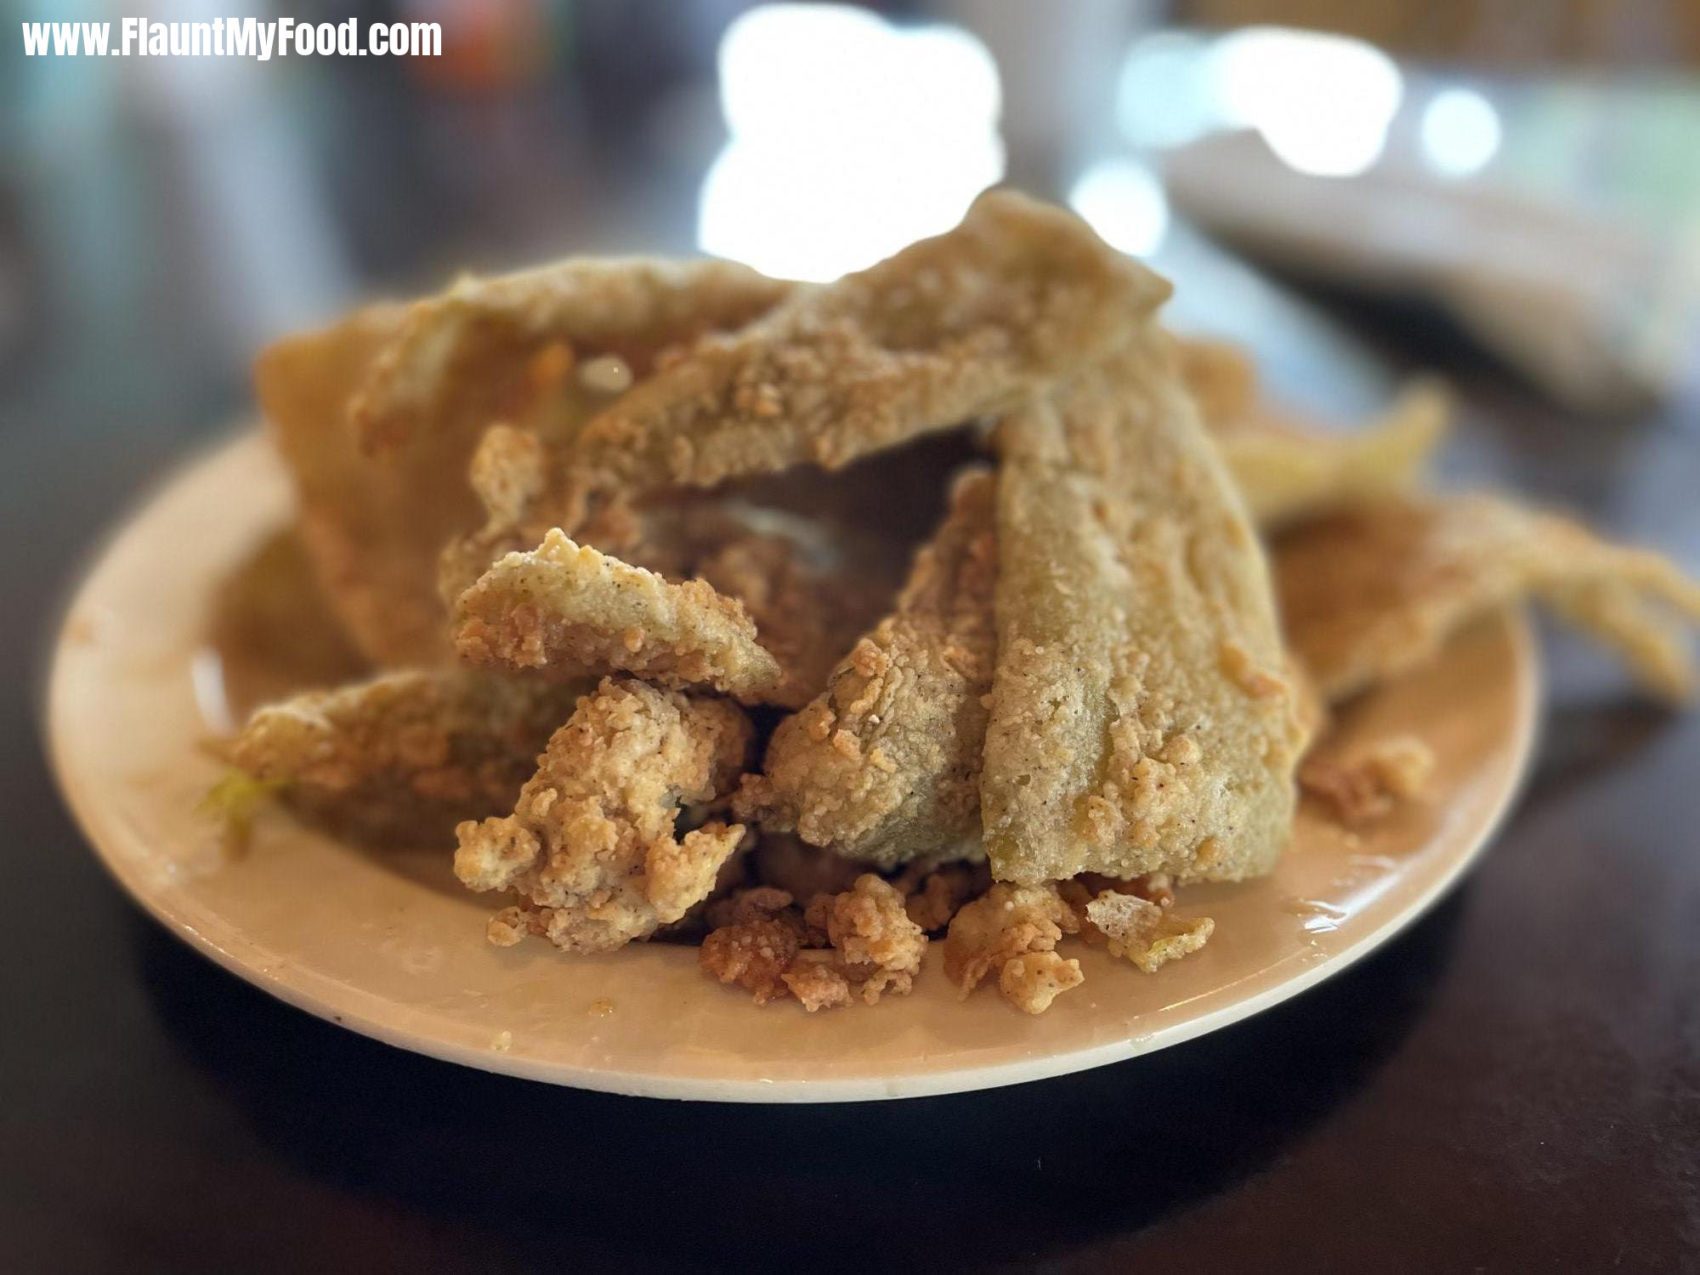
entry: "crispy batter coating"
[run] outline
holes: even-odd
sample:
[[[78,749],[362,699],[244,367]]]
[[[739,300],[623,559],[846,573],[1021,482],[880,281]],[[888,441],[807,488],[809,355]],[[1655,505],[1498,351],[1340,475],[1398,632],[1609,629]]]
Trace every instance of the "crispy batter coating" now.
[[[862,454],[1001,408],[1039,381],[1098,357],[1168,294],[1169,286],[1105,245],[1074,215],[1006,191],[982,195],[955,230],[910,246],[886,261],[828,285],[797,289],[768,315],[735,335],[708,338],[588,423],[570,446],[569,467],[595,474],[600,485],[713,484],[733,476],[775,471],[806,460],[833,469]]]
[[[1381,417],[1350,433],[1325,433],[1303,429],[1269,416],[1253,414],[1213,430],[1212,435],[1257,525],[1266,532],[1335,509],[1377,502],[1417,487],[1448,430],[1450,404],[1444,389],[1435,381],[1416,381],[1406,387]]]
[[[794,708],[821,690],[834,663],[889,606],[902,568],[894,544],[868,528],[847,528],[807,514],[746,501],[733,492],[710,496],[673,494],[650,499],[641,508],[618,502],[603,505],[581,531],[581,542],[673,581],[698,580],[746,608],[762,645],[783,672],[782,680],[762,697]],[[473,480],[492,516],[484,531],[452,541],[441,556],[440,585],[444,598],[456,601],[506,554],[530,550],[554,529],[523,512],[542,482],[543,445],[535,434],[500,426],[489,431],[473,461]]]
[[[766,474],[807,460],[829,468],[1001,407],[1038,382],[1096,356],[1167,295],[1167,286],[1110,249],[1074,216],[1004,191],[981,197],[958,228],[830,285],[796,288],[773,311],[732,336],[710,336],[664,360],[655,374],[548,450],[547,473],[523,518],[528,526],[557,525],[575,533],[594,514],[591,493],[674,485],[709,486],[737,476]],[[501,530],[492,525],[482,538],[496,540]]]
[[[1163,343],[1149,333],[1123,355],[1015,413],[999,428],[997,651],[980,789],[986,848],[997,878],[1032,884],[1094,870],[1122,878],[1163,870],[1183,879],[1235,880],[1269,871],[1290,837],[1294,801],[1293,772],[1305,739],[1280,643],[1267,568],[1245,512],[1179,383]]]
[[[466,669],[397,672],[329,691],[308,693],[256,711],[232,746],[232,761],[261,782],[281,784],[285,799],[321,821],[369,840],[426,845],[445,843],[457,823],[510,807],[551,733],[567,719],[583,686],[527,684]]]
[[[474,532],[487,519],[467,480],[468,461],[487,426],[499,418],[518,421],[557,441],[614,397],[590,375],[601,355],[615,354],[646,368],[656,351],[717,327],[738,327],[769,307],[789,287],[727,263],[573,262],[511,278],[462,284],[444,298],[363,309],[334,327],[285,339],[262,352],[255,366],[256,392],[298,489],[303,536],[328,596],[362,652],[380,666],[426,665],[449,657],[437,585],[438,555],[447,541]],[[351,405],[381,456],[363,450]],[[509,548],[529,548],[539,533]]]
[[[735,983],[751,993],[757,1005],[790,995],[787,974],[793,967],[800,949],[799,928],[782,917],[757,915],[722,925],[709,933],[699,947],[698,962],[703,971],[724,984]],[[814,1002],[809,1008],[825,1007],[825,998],[809,987]]]
[[[447,537],[478,524],[479,508],[464,479],[465,460],[422,446],[388,466],[376,466],[362,454],[344,408],[365,369],[400,328],[404,311],[392,305],[363,309],[331,328],[283,340],[261,352],[254,369],[257,396],[296,486],[302,537],[327,597],[364,655],[383,666],[440,662],[448,652],[434,589],[436,553]]]
[[[244,717],[254,708],[306,689],[337,685],[354,679],[369,671],[329,606],[297,527],[287,527],[264,539],[246,559],[218,585],[208,618],[207,637],[220,659],[226,696],[234,713]]]
[[[1202,421],[1211,432],[1235,427],[1253,416],[1259,400],[1259,378],[1255,360],[1246,348],[1230,341],[1198,336],[1171,337],[1178,372],[1197,407]]]
[[[886,992],[901,995],[910,993],[928,942],[927,936],[907,915],[904,895],[888,882],[870,873],[858,877],[849,891],[812,900],[804,917],[811,926],[825,931],[834,953],[836,967],[864,1003],[875,1004]]]
[[[997,882],[985,895],[961,908],[951,921],[944,944],[945,973],[964,998],[988,976],[997,974],[1001,993],[1021,1010],[1037,1014],[1048,1008],[1058,993],[1084,981],[1077,961],[1056,957],[1054,949],[1064,935],[1080,932],[1080,918],[1051,883],[1028,886]],[[1004,971],[1015,961],[1021,962],[1005,981]]]
[[[875,875],[863,874],[841,893],[817,895],[805,915],[798,914],[787,891],[770,888],[744,891],[712,909],[710,918],[720,923],[698,950],[702,970],[724,983],[736,983],[750,991],[758,1004],[791,994],[810,1012],[847,1005],[856,1000],[875,1005],[885,994],[904,995],[911,991],[928,942],[926,934],[907,917],[902,892]],[[830,951],[809,951],[818,947],[830,947]]]
[[[493,919],[491,941],[510,944],[527,932],[542,935],[567,952],[605,952],[653,934],[660,925],[676,921],[712,892],[721,866],[740,844],[745,828],[711,821],[679,838],[675,829],[681,807],[721,799],[746,760],[753,730],[742,712],[727,701],[691,698],[631,680],[608,678],[582,700],[569,721],[551,737],[534,776],[525,783],[512,815],[458,825],[455,875],[474,891],[516,891],[524,901]]]
[[[1301,765],[1297,776],[1302,790],[1327,804],[1342,823],[1350,828],[1365,825],[1388,816],[1400,804],[1420,797],[1437,763],[1432,749],[1422,740],[1404,734],[1374,741],[1370,746],[1339,757],[1329,752],[1311,753]]]
[[[832,674],[826,691],[777,728],[766,755],[765,777],[748,781],[739,798],[739,810],[775,829],[795,829],[804,840],[844,856],[888,866],[977,842],[979,827],[978,775],[995,643],[990,602],[997,568],[993,520],[994,481],[985,470],[969,473],[956,487],[950,514],[932,541],[921,550],[894,613],[858,643]]]
[[[477,424],[530,414],[540,400],[569,396],[575,383],[567,374],[599,358],[617,357],[633,374],[643,376],[659,351],[710,332],[741,327],[779,302],[793,286],[731,262],[712,260],[572,259],[505,276],[460,279],[445,292],[407,305],[398,330],[371,361],[347,407],[366,449],[389,451],[425,434],[458,431],[469,419]],[[617,379],[598,386],[593,366],[588,389],[619,390]]]
[[[944,930],[959,909],[970,900],[983,894],[991,885],[990,870],[984,863],[958,863],[945,863],[928,873],[911,876],[913,865],[897,881],[899,888],[909,888],[905,906],[911,921],[930,934]]]
[[[1201,949],[1215,932],[1213,918],[1178,918],[1165,908],[1133,894],[1115,890],[1105,890],[1085,905],[1085,914],[1091,930],[1105,938],[1110,955],[1125,958],[1146,973],[1153,973],[1164,964]]]
[[[1338,701],[1433,658],[1453,632],[1495,608],[1531,597],[1547,603],[1561,616],[1618,653],[1649,692],[1676,701],[1691,695],[1697,680],[1685,630],[1700,622],[1700,586],[1654,552],[1610,544],[1572,520],[1485,494],[1409,497],[1334,515],[1298,527],[1276,542],[1275,575],[1290,644],[1328,701]]]
[[[1192,337],[1171,338],[1179,372],[1258,526],[1267,531],[1328,510],[1366,503],[1416,487],[1447,432],[1451,402],[1442,382],[1427,377],[1411,381],[1379,419],[1348,433],[1319,432],[1283,418],[1260,404],[1257,368],[1248,351],[1229,342]]]
[[[1036,1015],[1047,1011],[1059,994],[1083,983],[1085,977],[1077,959],[1061,957],[1056,951],[1039,951],[1016,956],[1006,961],[998,971],[999,992],[1013,1005],[1027,1013]]]
[[[757,640],[756,627],[740,602],[722,595],[700,579],[672,585],[658,575],[575,543],[556,529],[533,552],[509,554],[492,567],[456,603],[453,619],[455,648],[461,658],[476,666],[537,671],[568,678],[624,671],[673,689],[712,689],[749,702],[784,700],[783,672],[775,658]]]

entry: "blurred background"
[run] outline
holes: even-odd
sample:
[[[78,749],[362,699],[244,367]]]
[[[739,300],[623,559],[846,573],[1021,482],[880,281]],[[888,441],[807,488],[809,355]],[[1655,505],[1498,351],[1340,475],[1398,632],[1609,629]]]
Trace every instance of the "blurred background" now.
[[[1260,353],[1273,394],[1346,421],[1376,404],[1397,372],[1436,362],[1463,384],[1466,428],[1450,465],[1566,500],[1677,551],[1700,549],[1695,520],[1636,526],[1645,486],[1693,481],[1700,302],[1700,0],[938,0],[862,5],[740,3],[735,0],[307,0],[23,1],[24,19],[271,17],[441,22],[443,55],[433,59],[25,59],[16,22],[0,34],[0,429],[5,437],[7,545],[81,543],[149,473],[252,410],[245,369],[257,346],[371,295],[434,291],[461,270],[495,271],[580,252],[715,252],[781,275],[826,279],[952,224],[983,187],[1004,180],[1073,205],[1112,243],[1149,259],[1178,282],[1173,324],[1243,339]],[[37,583],[52,555],[4,573]]]

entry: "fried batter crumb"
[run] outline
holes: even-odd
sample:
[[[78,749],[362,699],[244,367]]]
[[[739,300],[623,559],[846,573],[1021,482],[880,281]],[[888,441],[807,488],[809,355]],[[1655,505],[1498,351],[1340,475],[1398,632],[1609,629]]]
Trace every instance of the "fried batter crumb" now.
[[[1202,948],[1214,932],[1213,918],[1176,918],[1167,909],[1134,894],[1107,889],[1090,901],[1084,910],[1090,927],[1104,937],[1111,956],[1124,957],[1146,973],[1153,973],[1164,964]]]
[[[1045,1012],[1059,994],[1081,984],[1085,977],[1077,960],[1061,958],[1055,951],[1040,951],[1012,958],[1005,963],[999,973],[998,984],[1001,994],[1012,1004],[1027,1013],[1035,1015]]]
[[[1019,886],[998,882],[979,899],[962,907],[951,921],[944,945],[945,972],[964,998],[988,976],[997,973],[1001,992],[1014,1004],[1030,1013],[1040,1012],[1060,992],[1081,982],[1077,962],[1025,962],[1006,982],[1002,971],[1013,961],[1042,953],[1052,953],[1063,936],[1080,931],[1081,919],[1059,893],[1055,885]],[[1038,986],[1044,981],[1055,982],[1055,989],[1046,997]],[[1063,974],[1063,965],[1074,965],[1073,974]],[[1044,1000],[1039,1009],[1030,1007]]]
[[[750,992],[758,1005],[788,995],[785,973],[798,954],[800,943],[796,928],[780,919],[769,917],[726,926],[713,930],[703,941],[698,954],[700,968],[723,983],[736,983]]]
[[[744,827],[710,821],[678,838],[674,827],[680,806],[722,799],[746,759],[753,729],[741,711],[725,701],[698,699],[611,677],[582,699],[569,721],[551,737],[536,774],[525,784],[512,815],[459,824],[454,869],[460,880],[475,891],[511,890],[525,901],[498,914],[488,929],[492,942],[509,945],[526,933],[538,933],[568,952],[609,951],[677,920],[714,890],[720,869],[744,839]]]
[[[1297,776],[1302,790],[1327,804],[1343,826],[1359,827],[1387,817],[1399,804],[1419,798],[1432,775],[1436,761],[1433,751],[1424,741],[1404,734],[1383,739],[1356,754],[1343,757],[1314,756],[1305,760]]]
[[[928,942],[926,935],[906,914],[904,896],[889,883],[871,873],[860,876],[849,891],[811,902],[810,913],[818,915],[832,947],[838,954],[840,968],[854,985],[863,1002],[876,1004],[883,993],[906,994],[911,990]]]
[[[785,985],[808,1012],[848,1006],[853,998],[852,984],[845,974],[828,961],[799,957],[782,976]]]
[[[910,993],[928,942],[925,933],[906,916],[902,892],[875,875],[863,874],[844,893],[817,895],[799,915],[788,892],[768,887],[742,891],[717,905],[715,918],[723,922],[704,942],[699,957],[702,968],[723,983],[735,982],[751,991],[758,1003],[793,994],[809,1012],[848,1005],[855,1000],[874,1005],[886,994],[902,995]],[[805,947],[828,947],[830,952],[803,953]]]
[[[958,910],[970,899],[982,894],[990,886],[990,871],[984,864],[950,863],[940,867],[922,877],[911,888],[906,901],[906,910],[911,920],[925,932],[934,933],[945,929]]]

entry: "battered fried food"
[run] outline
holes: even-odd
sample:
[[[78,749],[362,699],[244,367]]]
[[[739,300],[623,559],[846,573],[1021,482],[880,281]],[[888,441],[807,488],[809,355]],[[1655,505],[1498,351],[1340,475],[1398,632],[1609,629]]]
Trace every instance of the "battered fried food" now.
[[[958,227],[833,284],[798,288],[769,314],[736,334],[702,340],[588,423],[563,449],[562,470],[599,489],[667,485],[707,486],[738,476],[773,472],[804,461],[835,469],[864,454],[1004,408],[1037,384],[1105,353],[1168,294],[1168,285],[1106,246],[1074,215],[1005,191],[981,196]]]
[[[1446,433],[1450,408],[1447,395],[1436,381],[1416,381],[1406,387],[1382,416],[1356,432],[1333,434],[1301,429],[1264,414],[1248,416],[1213,430],[1213,436],[1257,525],[1267,532],[1334,509],[1377,502],[1417,487]]]
[[[438,559],[445,542],[473,533],[487,518],[466,479],[469,459],[488,426],[500,418],[521,422],[544,437],[559,439],[612,399],[620,381],[594,376],[609,359],[628,369],[646,367],[657,351],[719,326],[739,326],[772,305],[788,287],[726,262],[572,262],[519,276],[461,285],[442,299],[366,308],[333,327],[281,341],[262,352],[255,366],[256,392],[297,487],[303,536],[327,594],[364,656],[383,666],[425,665],[448,658],[443,606],[436,592]],[[369,455],[349,414],[359,414],[379,456]]]
[[[226,700],[239,721],[255,707],[312,688],[350,682],[368,670],[330,610],[296,526],[288,527],[266,538],[218,587],[208,619],[208,640],[219,656]]]
[[[981,898],[962,907],[951,920],[944,945],[944,972],[964,998],[988,976],[997,975],[1001,993],[1013,1004],[1031,1014],[1043,1013],[1061,992],[1082,983],[1084,977],[1077,960],[1061,958],[1054,950],[1064,935],[1079,933],[1082,921],[1051,883],[1021,886],[998,881]]]
[[[906,995],[911,991],[929,939],[907,915],[903,894],[878,876],[863,873],[846,892],[814,898],[805,914],[806,924],[825,933],[833,953],[830,967],[815,963],[806,976],[795,966],[786,979],[793,992],[810,1008],[810,998],[840,999],[828,990],[830,982],[820,976],[826,967],[844,984],[847,993],[871,1006],[885,994]],[[799,974],[808,987],[808,995],[800,989]]]
[[[233,764],[260,782],[278,786],[284,799],[318,820],[364,839],[421,846],[447,843],[457,822],[510,808],[546,740],[569,715],[583,686],[519,682],[466,669],[397,672],[329,691],[307,693],[257,711],[231,747]]]
[[[497,487],[484,528],[460,538],[447,552],[449,587],[462,587],[501,553],[534,545],[551,526],[614,552],[624,548],[601,534],[612,502],[615,519],[629,525],[630,494],[672,486],[707,487],[734,478],[768,474],[805,461],[829,468],[1005,407],[1039,384],[1112,348],[1167,295],[1168,285],[1106,246],[1075,216],[1007,192],[983,195],[956,229],[828,286],[799,287],[770,313],[737,333],[697,341],[566,439],[516,445],[501,439],[482,488]],[[505,464],[513,475],[492,480]]]
[[[1654,552],[1607,543],[1574,521],[1485,494],[1404,498],[1337,514],[1299,527],[1278,540],[1274,557],[1276,581],[1290,644],[1326,698],[1336,702],[1433,658],[1452,634],[1493,609],[1528,598],[1540,599],[1585,633],[1617,651],[1646,690],[1674,702],[1692,695],[1697,677],[1685,630],[1700,623],[1700,586]]]
[[[1171,338],[1179,371],[1258,526],[1266,531],[1330,510],[1374,501],[1416,487],[1447,432],[1451,402],[1441,381],[1425,378],[1411,381],[1378,419],[1350,432],[1323,432],[1297,424],[1260,404],[1256,365],[1245,350],[1229,342],[1195,338]]]
[[[582,699],[568,723],[555,732],[511,815],[459,824],[454,866],[457,877],[473,891],[516,891],[523,901],[492,918],[489,939],[503,946],[537,933],[568,952],[607,952],[679,919],[713,890],[719,870],[743,840],[744,826],[711,821],[678,837],[676,827],[681,807],[714,802],[723,796],[746,762],[753,733],[747,717],[731,703],[659,690],[636,680],[608,678]]]
[[[1304,741],[1294,689],[1286,675],[1266,565],[1242,505],[1201,427],[1162,342],[1149,330],[1124,356],[1077,378],[1011,416],[999,428],[997,651],[981,781],[982,818],[987,852],[998,879],[1032,885],[1093,870],[1120,878],[1161,871],[1183,879],[1237,880],[1269,871],[1291,835],[1294,771]]]
[[[768,698],[794,708],[822,689],[832,666],[889,606],[901,569],[892,539],[866,529],[854,531],[796,511],[757,504],[730,493],[680,495],[672,493],[649,500],[639,509],[621,502],[602,505],[597,518],[584,526],[585,542],[672,581],[698,580],[746,608],[764,647],[783,670],[783,685]],[[472,463],[473,480],[492,516],[484,531],[452,541],[441,558],[440,585],[444,598],[454,603],[506,554],[530,550],[554,529],[523,511],[541,482],[542,444],[535,434],[498,426],[489,431]]]
[[[1370,824],[1389,815],[1397,806],[1420,796],[1437,763],[1432,749],[1419,738],[1401,735],[1375,741],[1369,746],[1339,757],[1327,751],[1308,755],[1298,770],[1299,787],[1307,794],[1325,803],[1341,823],[1350,828]]]
[[[1201,949],[1213,934],[1215,926],[1212,917],[1178,918],[1165,908],[1125,891],[1106,889],[1087,903],[1084,910],[1089,932],[1103,936],[1111,955],[1127,959],[1146,973],[1155,973],[1162,965]]]
[[[903,894],[878,876],[863,873],[845,892],[816,895],[804,916],[792,906],[792,895],[782,890],[745,891],[722,910],[722,925],[709,934],[698,953],[702,969],[723,983],[737,983],[750,991],[758,1004],[791,994],[810,1012],[847,1005],[856,1000],[875,1005],[885,994],[906,995],[912,990],[928,941],[924,932],[905,914]]]
[[[460,598],[452,616],[456,652],[475,666],[539,672],[566,678],[617,671],[636,674],[665,687],[713,689],[751,703],[784,701],[784,674],[774,657],[757,642],[756,627],[741,604],[697,579],[674,585],[655,574],[575,543],[558,530],[551,530],[536,551],[506,555]]]
[[[949,517],[919,555],[893,614],[861,640],[831,675],[826,691],[778,727],[768,748],[764,777],[749,780],[738,798],[740,812],[775,830],[795,830],[806,842],[887,868],[977,842],[979,831],[978,779],[995,642],[990,603],[997,566],[993,521],[994,480],[989,472],[978,469],[957,482]]]
[[[367,367],[346,408],[367,451],[392,450],[423,435],[459,432],[466,425],[545,414],[570,421],[580,415],[574,389],[596,389],[567,374],[595,358],[617,359],[631,378],[645,375],[658,352],[713,331],[739,328],[778,303],[793,286],[729,261],[630,259],[573,259],[506,276],[461,279],[445,292],[408,305],[397,331]]]
[[[361,454],[345,406],[368,365],[400,328],[404,312],[396,306],[373,306],[330,328],[281,341],[261,352],[254,369],[257,395],[296,488],[300,531],[326,595],[361,652],[378,665],[430,664],[446,657],[448,649],[434,587],[437,550],[449,536],[478,524],[480,507],[464,481],[465,456],[456,464],[421,447],[393,465],[378,467]]]

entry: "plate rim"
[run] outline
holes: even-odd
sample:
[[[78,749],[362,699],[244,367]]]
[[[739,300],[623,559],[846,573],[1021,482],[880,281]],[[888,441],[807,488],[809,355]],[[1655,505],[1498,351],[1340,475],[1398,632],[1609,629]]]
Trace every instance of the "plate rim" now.
[[[837,1103],[927,1097],[997,1088],[1065,1076],[1171,1048],[1260,1014],[1343,972],[1404,932],[1457,886],[1494,842],[1521,799],[1531,773],[1545,704],[1540,651],[1525,607],[1502,613],[1513,652],[1515,716],[1506,743],[1512,757],[1510,778],[1495,798],[1467,848],[1378,928],[1256,993],[1166,1027],[1064,1052],[894,1076],[854,1076],[815,1080],[697,1077],[628,1069],[610,1070],[467,1047],[408,1030],[370,1015],[363,1003],[387,999],[310,971],[313,981],[328,984],[317,993],[245,956],[242,937],[232,924],[228,943],[206,932],[159,892],[145,888],[131,862],[109,847],[140,836],[103,811],[96,795],[74,781],[66,750],[66,654],[78,606],[117,544],[138,518],[194,471],[256,442],[256,431],[246,426],[189,452],[130,500],[85,555],[53,629],[41,727],[55,786],[94,857],[131,900],[172,935],[244,982],[295,1008],[389,1046],[494,1074],[622,1096],[755,1104]]]

